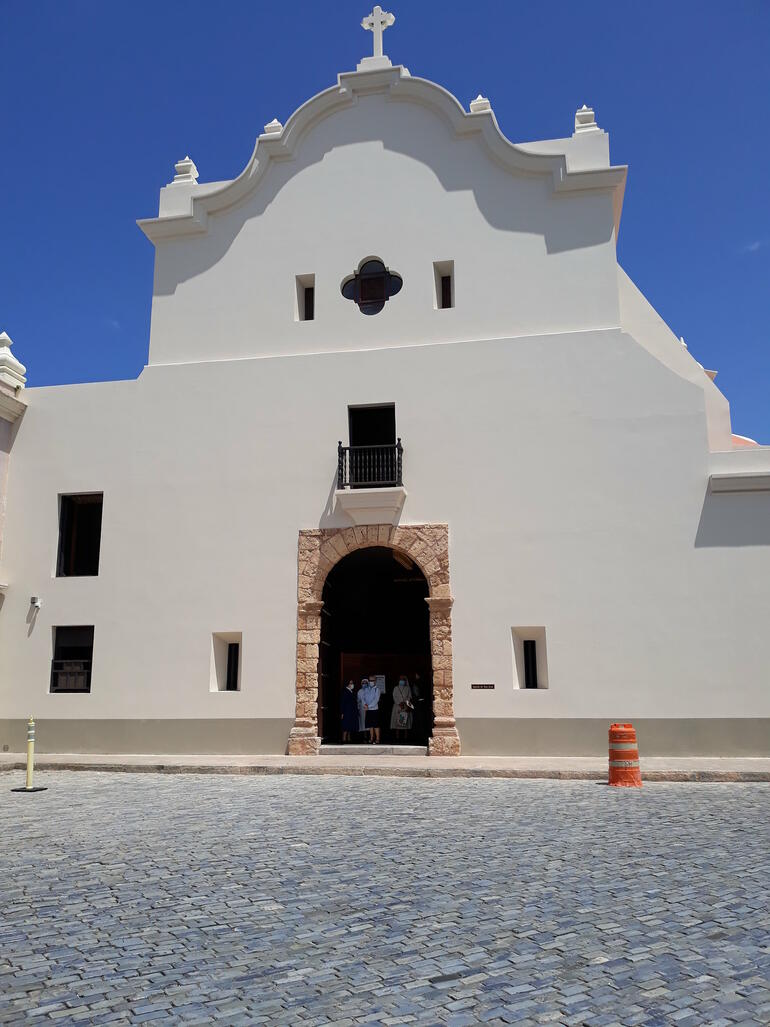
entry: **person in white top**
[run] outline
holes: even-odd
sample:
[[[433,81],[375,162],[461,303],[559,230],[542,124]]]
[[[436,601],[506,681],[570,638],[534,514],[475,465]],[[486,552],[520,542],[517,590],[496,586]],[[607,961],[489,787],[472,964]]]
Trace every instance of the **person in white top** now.
[[[379,704],[381,693],[379,686],[369,679],[363,679],[359,699],[365,712],[365,722],[366,728],[369,732],[369,740],[371,744],[380,743],[380,717]]]

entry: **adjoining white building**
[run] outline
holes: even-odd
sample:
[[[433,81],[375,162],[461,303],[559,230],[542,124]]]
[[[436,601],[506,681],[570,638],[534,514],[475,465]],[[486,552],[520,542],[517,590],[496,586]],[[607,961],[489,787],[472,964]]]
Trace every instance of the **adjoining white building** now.
[[[608,136],[583,106],[566,138],[514,144],[502,134],[488,100],[480,96],[466,109],[444,89],[391,64],[379,45],[389,16],[374,8],[375,52],[288,118],[265,125],[246,168],[234,181],[202,183],[189,156],[161,192],[158,216],[138,222],[157,250],[148,363],[137,380],[28,389],[7,337],[0,340],[0,745],[19,752],[27,715],[38,717],[40,748],[49,752],[308,753],[340,737],[339,690],[347,678],[421,676],[423,705],[411,736],[437,753],[594,754],[605,752],[608,722],[632,719],[644,754],[769,755],[770,744],[770,449],[732,436],[728,400],[617,264],[616,247],[627,169],[610,163]]]

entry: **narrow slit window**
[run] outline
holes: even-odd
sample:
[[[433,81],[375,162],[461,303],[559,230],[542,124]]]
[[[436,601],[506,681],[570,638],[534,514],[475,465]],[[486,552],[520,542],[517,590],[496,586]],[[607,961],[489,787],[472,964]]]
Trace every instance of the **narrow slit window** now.
[[[242,632],[217,632],[212,634],[210,681],[209,692],[239,692],[240,688]]]
[[[315,274],[306,274],[297,276],[295,280],[295,321],[312,321],[315,317]]]
[[[99,493],[60,495],[59,508],[59,538],[57,564],[57,576],[98,576],[102,518],[103,494]]]
[[[434,305],[436,309],[449,309],[454,307],[454,261],[441,261],[433,263],[435,287]]]
[[[513,683],[514,689],[538,691],[546,690],[550,687],[547,654],[546,626],[528,626],[512,627]]]

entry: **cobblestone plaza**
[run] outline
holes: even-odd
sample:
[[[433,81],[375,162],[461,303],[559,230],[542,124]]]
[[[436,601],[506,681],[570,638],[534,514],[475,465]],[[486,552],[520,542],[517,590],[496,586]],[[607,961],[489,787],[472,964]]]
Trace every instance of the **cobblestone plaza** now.
[[[614,790],[594,782],[274,776],[161,775],[54,772],[39,776],[49,790],[32,796],[10,793],[21,774],[1,775],[2,913],[0,920],[0,1023],[203,1023],[288,1025],[449,1024],[678,1025],[770,1024],[770,787],[762,784],[652,784],[640,790]]]

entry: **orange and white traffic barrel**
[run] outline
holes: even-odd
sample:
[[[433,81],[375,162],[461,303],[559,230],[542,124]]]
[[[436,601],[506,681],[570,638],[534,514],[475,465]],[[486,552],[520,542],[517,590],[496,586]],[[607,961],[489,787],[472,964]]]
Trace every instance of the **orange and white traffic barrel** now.
[[[633,724],[614,723],[609,728],[609,777],[608,782],[610,786],[629,787],[641,787],[642,783],[636,734]]]

